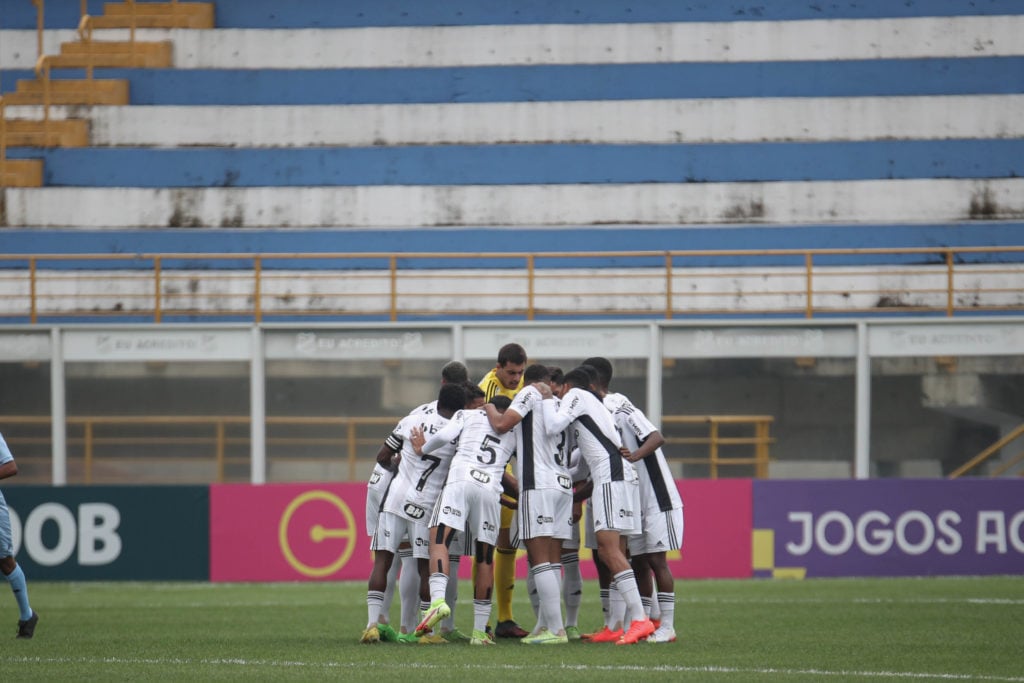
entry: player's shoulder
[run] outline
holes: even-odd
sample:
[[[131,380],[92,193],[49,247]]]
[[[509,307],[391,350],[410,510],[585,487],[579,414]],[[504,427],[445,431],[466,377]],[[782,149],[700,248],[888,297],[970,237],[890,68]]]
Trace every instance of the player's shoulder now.
[[[2,434],[0,434],[0,465],[13,460],[13,455],[10,450]]]
[[[622,394],[613,392],[609,392],[604,397],[602,401],[606,408],[613,412],[620,411],[628,413],[636,409],[628,398]]]
[[[436,399],[430,402],[422,404],[414,409],[409,415],[425,414],[434,413],[437,411],[437,401]]]

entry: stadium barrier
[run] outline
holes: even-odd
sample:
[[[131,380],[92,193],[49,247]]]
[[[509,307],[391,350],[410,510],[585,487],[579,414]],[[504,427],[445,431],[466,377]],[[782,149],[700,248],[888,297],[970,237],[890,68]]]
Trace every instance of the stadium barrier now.
[[[365,484],[324,484],[215,485],[210,487],[13,487],[5,493],[11,508],[16,558],[30,577],[43,580],[365,581],[372,565],[365,525]],[[1024,574],[1024,478],[997,480],[894,480],[840,481],[676,480],[685,505],[686,526],[682,550],[669,553],[670,567],[677,578],[784,578]],[[596,576],[588,551],[581,553],[581,568],[587,578]],[[520,555],[517,576],[526,576],[526,559]]]
[[[422,317],[538,318],[612,315],[672,318],[691,315],[744,314],[815,317],[836,313],[936,313],[948,316],[964,313],[1024,311],[1024,245],[887,248],[584,252],[400,253],[304,253],[4,254],[0,259],[0,320],[34,323],[71,320],[190,321],[231,319],[256,322],[296,319],[414,319]]]
[[[245,482],[250,480],[251,444],[249,416],[209,415],[187,416],[153,415],[149,416],[66,416],[69,481],[84,484],[183,484]],[[293,480],[314,470],[322,472],[328,480],[365,481],[385,436],[401,416],[335,417],[291,416],[267,416],[268,468],[282,474],[277,480]],[[666,443],[674,447],[667,458],[678,473],[679,466],[692,467],[713,479],[723,476],[751,476],[767,479],[769,472],[772,416],[750,415],[668,415],[663,418]],[[19,456],[20,482],[43,484],[50,481],[50,453],[52,422],[50,416],[0,415],[0,430]]]

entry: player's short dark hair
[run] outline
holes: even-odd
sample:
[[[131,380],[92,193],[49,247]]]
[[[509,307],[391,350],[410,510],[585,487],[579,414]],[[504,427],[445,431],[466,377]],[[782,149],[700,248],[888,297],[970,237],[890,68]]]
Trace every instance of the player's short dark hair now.
[[[591,366],[596,372],[596,383],[603,388],[607,388],[610,384],[613,375],[612,364],[607,358],[601,357],[592,357],[583,361],[583,365]]]
[[[438,408],[447,410],[453,413],[464,408],[467,402],[467,393],[465,387],[461,384],[445,384],[441,386],[438,396]]]
[[[460,361],[454,360],[444,365],[441,371],[441,377],[443,382],[457,384],[466,383],[469,379],[469,373],[466,365]]]
[[[486,392],[477,385],[467,381],[462,385],[466,393],[466,403],[467,405],[475,399],[486,398]]]
[[[532,364],[525,369],[523,380],[524,384],[529,384],[534,382],[543,381],[550,379],[550,374],[547,366],[540,364]]]
[[[494,396],[490,399],[489,403],[493,404],[498,410],[503,411],[507,410],[511,404],[512,400],[507,396],[498,394]]]
[[[548,366],[549,379],[551,383],[558,384],[564,384],[564,375],[563,371],[560,367],[554,366]]]
[[[497,360],[497,365],[502,367],[509,363],[520,364],[525,364],[527,361],[527,355],[525,350],[519,343],[507,343],[499,349]]]
[[[590,390],[590,386],[593,381],[591,373],[581,366],[573,369],[564,375],[564,384],[574,387]]]
[[[582,364],[572,370],[579,370],[585,373],[589,378],[591,384],[597,382],[597,370],[593,366]]]

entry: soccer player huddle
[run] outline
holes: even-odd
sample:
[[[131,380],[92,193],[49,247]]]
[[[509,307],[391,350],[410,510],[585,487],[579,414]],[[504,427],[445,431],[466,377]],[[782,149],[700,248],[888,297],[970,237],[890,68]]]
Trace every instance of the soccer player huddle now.
[[[367,591],[368,621],[360,642],[401,642],[494,644],[494,638],[516,638],[528,645],[566,644],[575,639],[619,644],[674,642],[674,581],[667,563],[667,552],[681,548],[683,533],[683,505],[661,448],[665,441],[659,430],[622,394],[611,392],[612,364],[603,357],[592,357],[565,373],[558,367],[527,363],[526,350],[513,342],[500,348],[496,365],[478,385],[469,382],[467,368],[456,360],[444,366],[438,400],[417,407],[396,426],[381,448],[368,486],[367,527],[375,560]],[[583,587],[579,566],[580,518],[585,546],[594,550],[605,624],[593,634],[582,634],[577,623]],[[525,547],[530,568],[526,583],[537,624],[528,632],[511,617],[511,592],[515,582],[515,552]],[[455,626],[458,568],[465,555],[473,560],[473,618],[469,636]],[[396,587],[401,599],[401,624],[395,629],[388,617]],[[492,594],[498,604],[498,624],[491,630]]]

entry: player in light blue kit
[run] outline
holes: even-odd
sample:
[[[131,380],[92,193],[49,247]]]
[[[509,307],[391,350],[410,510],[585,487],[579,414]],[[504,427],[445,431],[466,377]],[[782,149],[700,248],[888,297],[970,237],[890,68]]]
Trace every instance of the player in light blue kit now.
[[[19,608],[19,616],[17,638],[29,639],[33,637],[35,628],[39,618],[30,606],[25,576],[13,557],[14,553],[12,531],[9,509],[1,491],[0,494],[0,570],[10,584]],[[0,480],[15,476],[18,470],[12,454],[1,433],[0,435]]]

